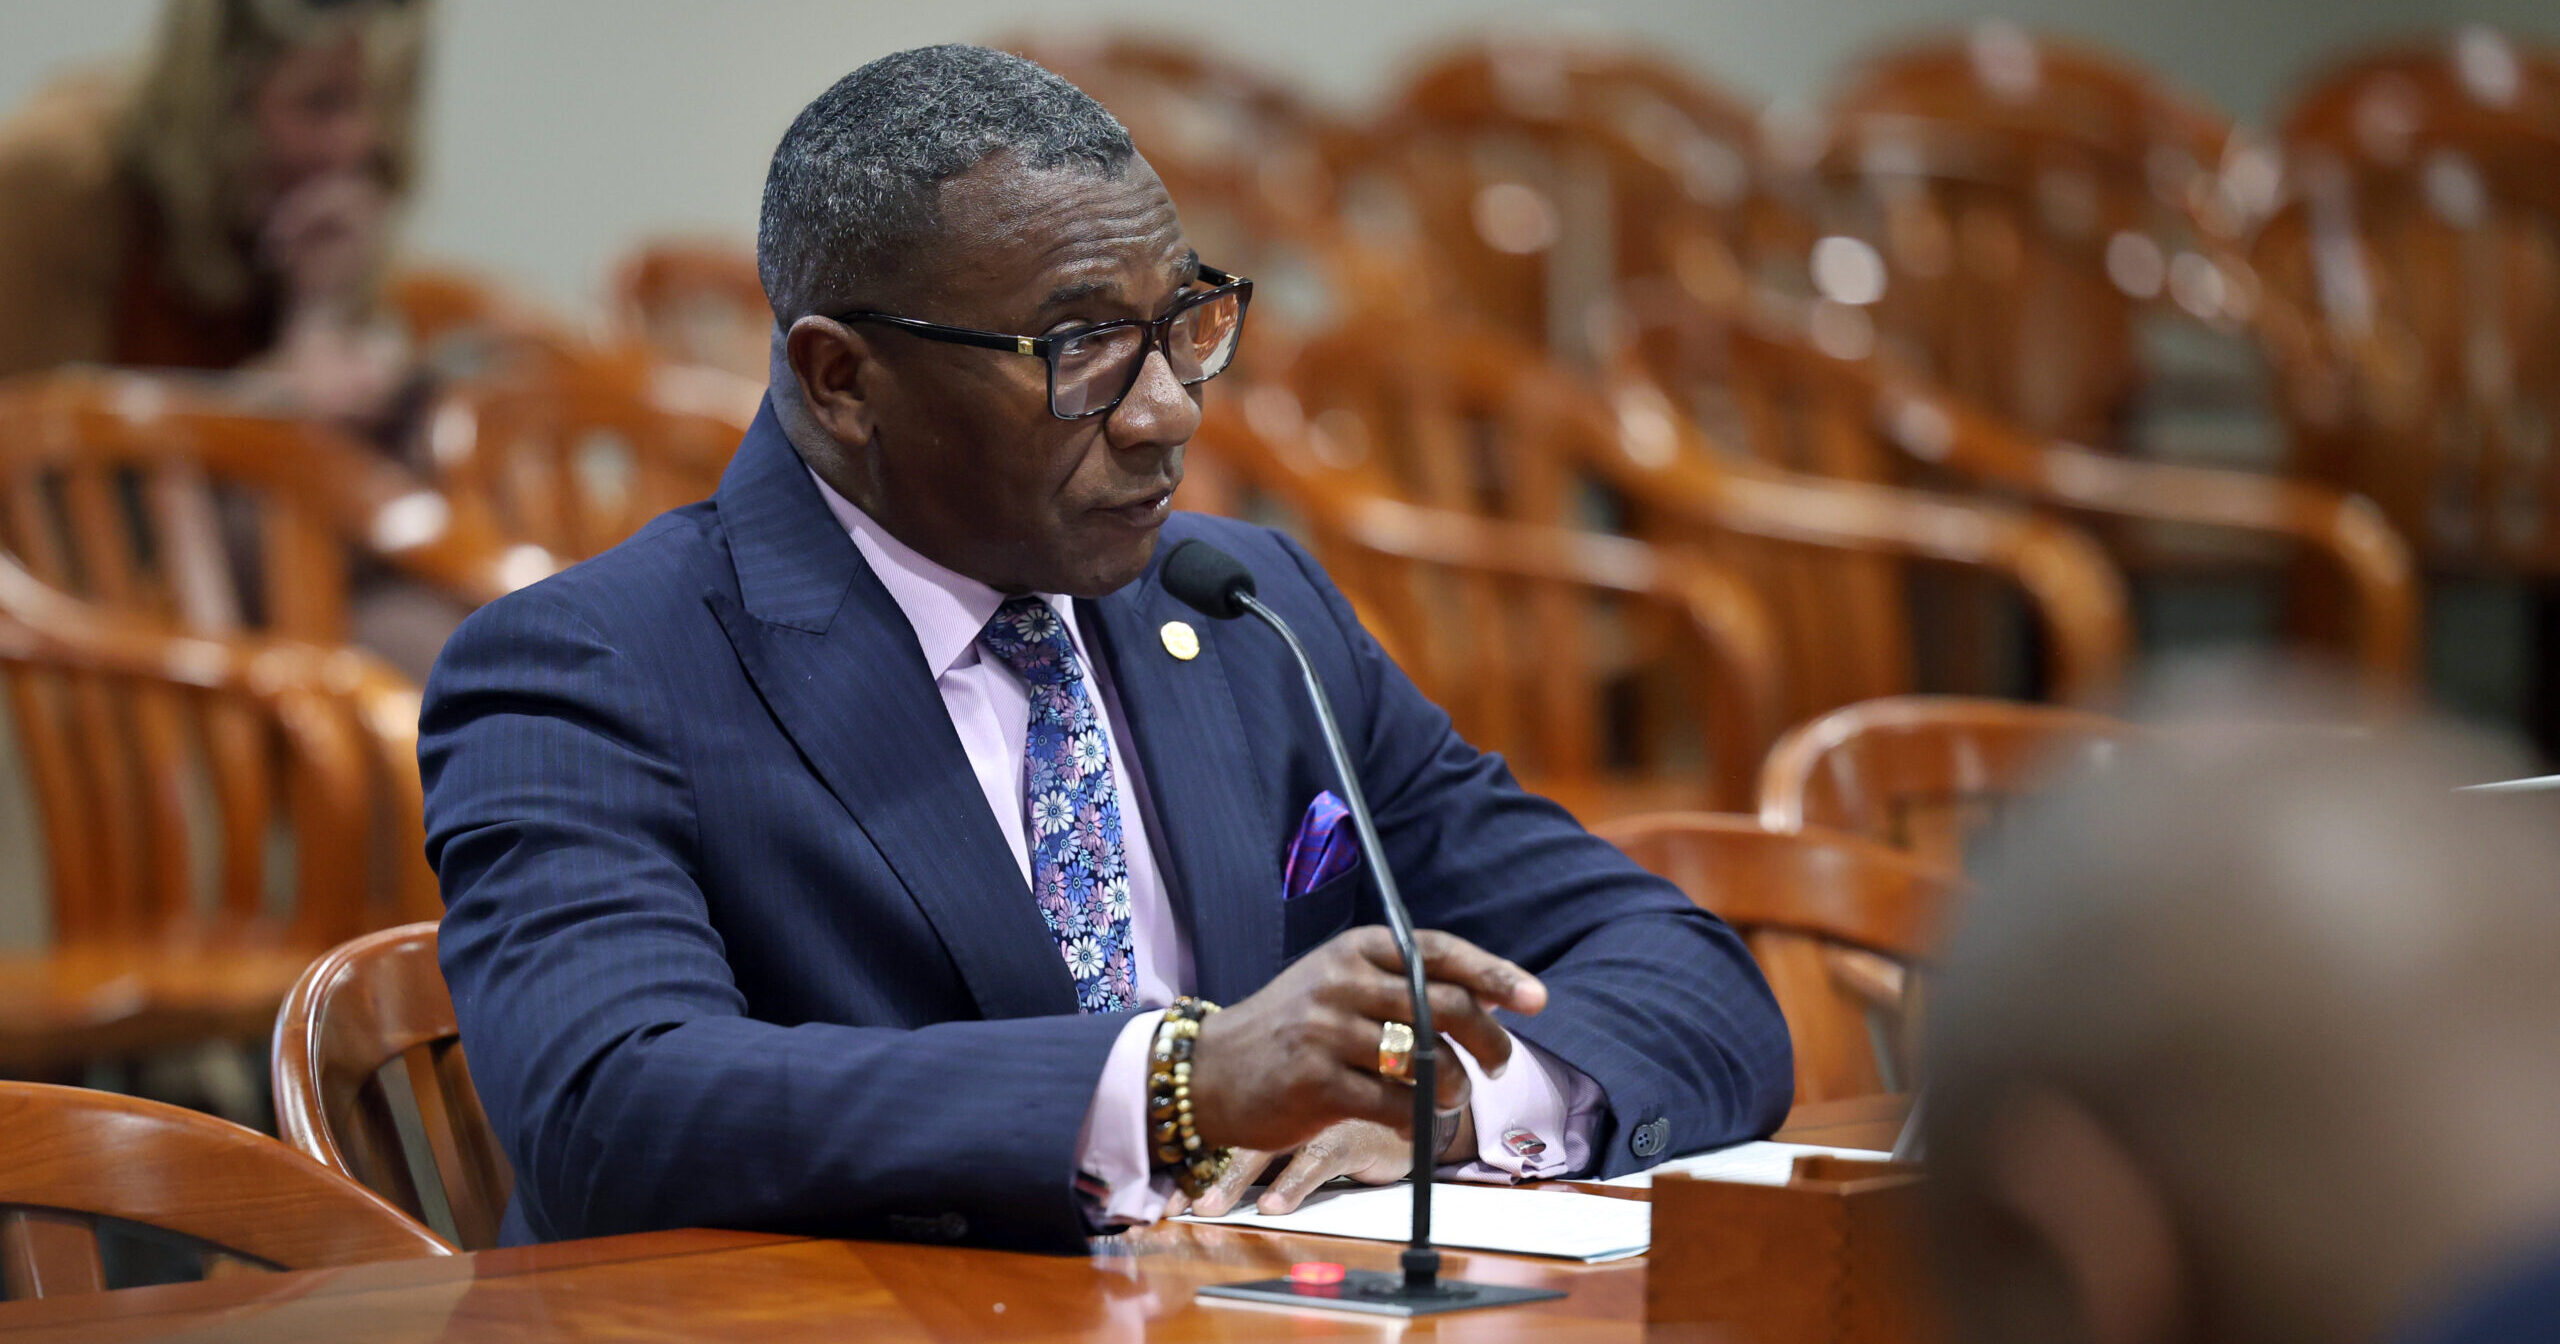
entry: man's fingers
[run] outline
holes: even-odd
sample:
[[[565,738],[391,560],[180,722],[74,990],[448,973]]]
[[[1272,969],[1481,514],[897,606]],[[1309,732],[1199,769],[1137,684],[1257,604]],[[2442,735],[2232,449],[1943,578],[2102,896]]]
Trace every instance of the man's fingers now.
[[[1416,939],[1429,980],[1459,985],[1493,1006],[1533,1015],[1543,1009],[1546,1001],[1545,987],[1524,969],[1459,937],[1437,930],[1417,930]],[[1363,930],[1357,950],[1375,965],[1401,974],[1404,965],[1388,929]]]
[[[1503,1072],[1512,1050],[1509,1034],[1493,1019],[1474,995],[1460,986],[1436,983],[1428,987],[1435,1031],[1465,1047],[1490,1076]],[[1372,1068],[1386,1021],[1412,1023],[1410,989],[1400,981],[1373,974],[1347,990],[1342,1002],[1357,1025],[1347,1028],[1343,1046],[1346,1061],[1357,1067]],[[1443,1052],[1446,1070],[1457,1071],[1459,1066]]]
[[[1271,1162],[1275,1154],[1262,1151],[1238,1148],[1234,1150],[1229,1168],[1221,1178],[1192,1202],[1192,1211],[1200,1216],[1215,1217],[1231,1211]]]
[[[1493,1006],[1532,1015],[1542,1010],[1547,998],[1544,985],[1526,970],[1463,939],[1439,930],[1417,930],[1417,941],[1431,980],[1462,985]]]
[[[1462,989],[1434,983],[1430,997],[1437,1032],[1465,1047],[1489,1076],[1498,1076],[1505,1071],[1511,1055],[1511,1038],[1508,1032],[1486,1012],[1479,1001]],[[1452,1058],[1447,1062],[1447,1072],[1464,1073]]]
[[[1413,1124],[1413,1090],[1409,1085],[1363,1070],[1353,1070],[1339,1081],[1333,1097],[1343,1118],[1366,1120],[1382,1125],[1409,1139]]]
[[[1264,1214],[1284,1214],[1295,1210],[1307,1196],[1326,1181],[1349,1170],[1357,1156],[1343,1140],[1341,1127],[1330,1128],[1302,1146],[1264,1192],[1256,1207]]]

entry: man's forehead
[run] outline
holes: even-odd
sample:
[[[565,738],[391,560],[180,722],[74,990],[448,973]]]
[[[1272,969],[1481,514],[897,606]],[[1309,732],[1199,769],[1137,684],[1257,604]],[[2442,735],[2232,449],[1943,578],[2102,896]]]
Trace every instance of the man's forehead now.
[[[1135,159],[1116,177],[1079,169],[1025,170],[999,156],[942,185],[942,212],[945,235],[974,255],[972,268],[995,286],[1040,304],[1090,295],[1141,297],[1122,293],[1132,282],[1178,284],[1188,280],[1197,264],[1168,194],[1142,159]]]

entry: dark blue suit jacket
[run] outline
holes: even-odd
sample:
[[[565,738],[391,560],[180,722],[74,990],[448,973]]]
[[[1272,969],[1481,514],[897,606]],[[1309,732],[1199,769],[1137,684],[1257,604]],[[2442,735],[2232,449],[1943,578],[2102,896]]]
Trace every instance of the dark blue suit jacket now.
[[[442,958],[477,1087],[518,1177],[503,1233],[510,1242],[703,1224],[1075,1249],[1086,1231],[1072,1185],[1077,1136],[1121,1017],[1078,1015],[1071,982],[973,776],[910,626],[827,508],[767,406],[712,499],[659,518],[622,547],[481,610],[452,638],[427,687],[421,738],[431,859],[443,884]],[[1788,1107],[1792,1056],[1775,1003],[1734,933],[1514,782],[1498,758],[1477,752],[1381,653],[1310,558],[1282,535],[1231,521],[1177,514],[1163,540],[1205,536],[1256,571],[1264,598],[1301,632],[1335,702],[1415,919],[1494,949],[1544,977],[1551,1008],[1508,1026],[1594,1078],[1607,1093],[1603,1169],[1767,1132]],[[1111,667],[1155,806],[1149,827],[1207,999],[1235,1003],[1332,933],[1380,917],[1360,868],[1297,900],[1282,902],[1282,854],[1312,795],[1333,783],[1312,713],[1277,637],[1250,623],[1209,624],[1161,591],[1153,575],[1083,607],[1080,623]],[[1157,632],[1176,618],[1201,628],[1197,660],[1174,660]]]

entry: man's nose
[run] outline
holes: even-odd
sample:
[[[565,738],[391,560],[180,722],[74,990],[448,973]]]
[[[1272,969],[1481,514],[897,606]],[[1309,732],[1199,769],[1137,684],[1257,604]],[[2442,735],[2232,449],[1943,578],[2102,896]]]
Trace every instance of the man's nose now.
[[[1198,404],[1174,374],[1162,350],[1149,349],[1136,383],[1110,417],[1105,429],[1115,449],[1172,448],[1187,442],[1198,427],[1202,416]]]

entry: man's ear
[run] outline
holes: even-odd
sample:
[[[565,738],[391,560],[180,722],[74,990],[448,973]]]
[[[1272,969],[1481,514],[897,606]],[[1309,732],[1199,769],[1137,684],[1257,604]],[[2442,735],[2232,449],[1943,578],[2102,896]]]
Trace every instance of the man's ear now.
[[[2004,1098],[1983,1138],[1989,1160],[1989,1197],[2025,1236],[2038,1243],[2059,1270],[2077,1307],[2083,1337],[2095,1344],[2156,1344],[2178,1338],[2185,1325],[2185,1292],[2176,1231],[2165,1193],[2128,1150],[2078,1102],[2050,1088],[2028,1087]]]
[[[784,336],[784,353],[798,385],[803,406],[813,423],[848,450],[869,444],[876,424],[874,398],[882,372],[866,339],[849,327],[832,319],[813,315],[797,319]]]

